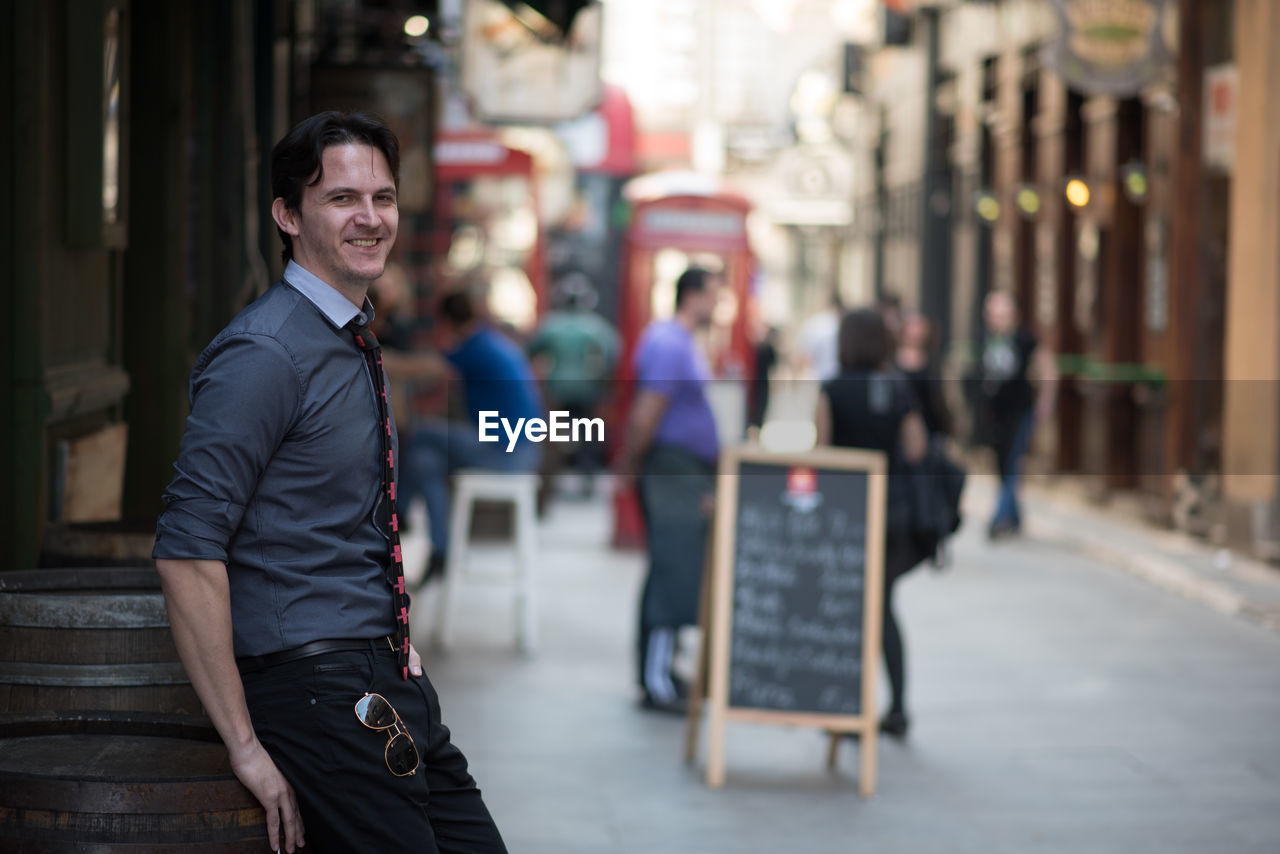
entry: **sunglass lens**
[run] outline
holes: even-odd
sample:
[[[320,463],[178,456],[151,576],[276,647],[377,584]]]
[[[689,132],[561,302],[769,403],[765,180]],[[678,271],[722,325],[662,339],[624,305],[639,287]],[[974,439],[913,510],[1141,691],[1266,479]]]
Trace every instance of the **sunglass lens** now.
[[[387,701],[377,694],[369,694],[356,703],[355,709],[357,716],[365,725],[375,728],[384,728],[389,727],[395,722],[395,712]]]
[[[401,733],[392,738],[389,742],[385,751],[387,765],[392,772],[398,776],[405,776],[415,771],[419,763],[419,755],[413,742],[408,735]]]

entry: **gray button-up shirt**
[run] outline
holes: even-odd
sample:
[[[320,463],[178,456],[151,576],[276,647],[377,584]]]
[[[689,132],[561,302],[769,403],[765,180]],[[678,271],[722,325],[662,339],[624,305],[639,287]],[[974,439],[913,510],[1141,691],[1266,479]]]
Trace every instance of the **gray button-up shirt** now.
[[[228,566],[235,656],[267,654],[326,638],[373,638],[394,631],[392,596],[385,574],[388,558],[388,510],[381,486],[381,445],[377,404],[366,362],[345,324],[358,314],[367,321],[372,309],[360,312],[338,292],[291,261],[283,280],[234,318],[197,359],[190,381],[191,410],[157,529],[155,558],[219,560]],[[393,425],[394,456],[400,456]]]

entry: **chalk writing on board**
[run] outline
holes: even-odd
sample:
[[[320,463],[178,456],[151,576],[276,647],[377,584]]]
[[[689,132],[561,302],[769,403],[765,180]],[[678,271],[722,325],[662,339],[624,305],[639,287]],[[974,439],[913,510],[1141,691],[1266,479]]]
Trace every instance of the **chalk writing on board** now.
[[[866,552],[866,518],[868,479],[862,472],[833,472],[745,462],[740,469],[733,560],[733,601],[730,650],[730,706],[834,714],[859,714],[861,698],[862,642]]]

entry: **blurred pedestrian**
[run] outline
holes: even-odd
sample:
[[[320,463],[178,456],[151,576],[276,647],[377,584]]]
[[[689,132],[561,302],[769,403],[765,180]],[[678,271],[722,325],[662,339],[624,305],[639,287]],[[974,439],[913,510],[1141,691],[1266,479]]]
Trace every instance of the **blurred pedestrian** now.
[[[374,309],[375,317],[371,322],[370,328],[378,338],[384,350],[391,349],[401,352],[411,350],[412,325],[415,319],[413,315],[413,287],[407,270],[403,265],[395,262],[388,262],[384,274],[369,285],[368,297]]]
[[[896,347],[901,336],[905,317],[902,299],[897,292],[891,289],[885,289],[876,300],[876,308],[884,321],[890,338],[891,347]]]
[[[367,328],[374,315],[366,290],[383,272],[398,230],[398,144],[389,128],[365,114],[325,112],[301,121],[272,151],[273,217],[285,246],[283,278],[232,320],[198,358],[190,379],[191,408],[153,548],[175,644],[195,690],[229,752],[231,770],[265,808],[269,845],[292,853],[305,844],[317,852],[381,851],[498,852],[506,850],[465,762],[441,720],[438,699],[408,638],[409,609],[398,545],[395,481],[398,441],[376,340]]]
[[[420,376],[445,374],[445,362],[460,379],[468,420],[427,419],[416,429],[407,456],[426,503],[431,546],[421,585],[443,576],[447,559],[450,506],[448,475],[461,467],[507,472],[536,472],[542,459],[542,446],[532,441],[521,431],[512,446],[500,432],[500,441],[480,442],[480,412],[497,412],[496,416],[514,425],[521,419],[543,418],[545,414],[537,384],[526,355],[517,344],[479,315],[473,297],[463,288],[443,295],[436,312],[443,325],[444,360],[437,360],[434,370],[426,363]]]
[[[679,628],[696,624],[719,445],[716,424],[705,389],[711,376],[705,357],[693,335],[710,324],[720,278],[705,269],[689,268],[677,279],[674,318],[651,323],[638,342],[634,363],[636,390],[619,470],[623,477],[638,473],[638,484],[650,562],[639,608],[638,675],[645,707],[664,711],[683,712],[688,690],[672,671]]]
[[[389,261],[383,275],[371,284],[367,295],[375,313],[369,327],[380,342],[384,369],[390,382],[389,391],[398,429],[402,437],[412,435],[414,423],[412,401],[422,374],[421,362],[433,354],[415,349],[415,328],[418,320],[415,315],[412,283],[405,266]],[[405,480],[409,467],[405,465],[399,473],[401,477],[398,490],[413,493],[405,488]],[[401,534],[406,530],[405,520],[401,518]]]
[[[905,649],[902,633],[892,605],[896,580],[929,556],[918,548],[911,535],[911,511],[906,476],[908,466],[924,459],[928,443],[926,427],[908,382],[892,365],[891,336],[882,315],[876,309],[858,309],[843,317],[839,332],[841,374],[823,384],[816,415],[818,444],[882,451],[888,457],[888,479],[884,560],[883,627],[883,650],[891,691],[889,708],[881,723],[881,730],[895,737],[906,736],[909,724],[906,705]]]
[[[843,308],[838,290],[832,289],[826,308],[806,319],[799,332],[798,353],[802,357],[808,376],[821,382],[832,378],[839,372],[838,335]]]
[[[380,343],[384,371],[388,379],[388,390],[398,432],[406,447],[411,446],[415,423],[411,402],[421,380],[444,375],[437,366],[435,354],[415,351],[413,347],[413,302],[412,287],[407,270],[399,263],[389,262],[383,275],[369,285],[368,296],[375,315],[369,327]],[[399,499],[399,533],[403,537],[410,529],[408,508],[411,500],[422,492],[415,482],[414,466],[402,459],[397,472],[397,492]]]
[[[553,289],[556,307],[547,314],[529,346],[529,354],[543,381],[549,409],[567,411],[571,419],[592,418],[609,392],[608,381],[614,369],[619,353],[618,335],[610,324],[593,310],[597,299],[596,291],[585,275],[579,272],[565,276]],[[569,451],[570,464],[583,479],[585,495],[592,494],[594,474],[602,461],[603,445],[592,442],[578,442]]]
[[[1016,534],[1021,531],[1022,519],[1017,493],[1023,460],[1029,448],[1035,425],[1051,417],[1055,401],[1058,377],[1054,356],[1019,320],[1017,307],[1012,296],[1005,291],[992,291],[983,303],[986,334],[980,370],[981,419],[985,426],[988,442],[995,451],[1001,484],[996,510],[988,528],[988,536],[993,539]]]
[[[779,359],[777,344],[777,329],[766,326],[762,334],[753,347],[754,369],[748,396],[749,403],[747,423],[748,428],[759,428],[763,426],[769,403],[771,374]]]
[[[908,312],[903,319],[900,337],[895,356],[896,365],[906,378],[920,407],[920,411],[931,439],[949,435],[952,429],[951,418],[943,390],[940,365],[934,342],[932,322],[919,312]]]
[[[964,479],[964,469],[946,453],[946,438],[952,433],[953,425],[942,382],[940,362],[934,340],[932,322],[920,312],[908,311],[903,315],[901,331],[895,357],[896,366],[906,379],[918,404],[929,438],[927,459],[915,470],[913,480],[913,535],[917,544],[931,555],[935,568],[943,568],[950,563],[949,537],[958,529],[961,518],[959,507]]]

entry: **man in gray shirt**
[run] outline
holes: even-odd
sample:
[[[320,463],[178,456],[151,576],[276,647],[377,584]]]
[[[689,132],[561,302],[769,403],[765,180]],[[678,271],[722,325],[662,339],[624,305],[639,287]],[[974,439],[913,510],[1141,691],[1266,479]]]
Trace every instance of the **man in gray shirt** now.
[[[398,544],[395,484],[398,446],[377,343],[366,328],[373,315],[366,289],[382,273],[397,232],[398,143],[386,126],[366,115],[329,112],[303,120],[272,152],[273,208],[288,264],[283,279],[231,321],[198,358],[191,377],[191,409],[154,547],[177,648],[201,701],[228,748],[234,772],[266,809],[271,846],[291,852],[304,844],[304,826],[316,851],[502,852],[506,850],[461,754],[441,721],[439,702],[408,639],[408,605]]]

